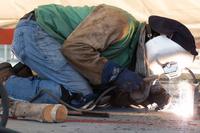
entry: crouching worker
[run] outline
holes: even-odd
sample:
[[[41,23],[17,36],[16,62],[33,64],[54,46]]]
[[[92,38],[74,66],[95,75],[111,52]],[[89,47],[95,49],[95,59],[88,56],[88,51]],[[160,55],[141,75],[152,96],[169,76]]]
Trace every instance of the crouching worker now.
[[[152,15],[149,19],[149,25],[147,29],[145,24],[138,22],[135,18],[125,11],[116,7],[105,5],[77,7],[65,6],[52,4],[40,6],[24,16],[20,20],[16,27],[12,48],[14,53],[22,63],[26,65],[38,74],[38,76],[25,76],[18,74],[18,70],[13,68],[7,64],[1,72],[1,79],[10,96],[17,99],[21,99],[29,101],[43,89],[45,89],[75,107],[82,107],[96,98],[95,89],[97,85],[101,88],[111,85],[117,86],[115,92],[114,103],[120,104],[120,101],[125,101],[120,105],[125,106],[133,103],[139,104],[149,100],[150,103],[156,102],[162,108],[168,103],[170,96],[161,85],[150,86],[150,82],[145,80],[146,76],[165,74],[164,67],[168,62],[174,62],[179,66],[181,62],[181,68],[193,61],[193,57],[197,55],[194,39],[189,30],[182,24],[174,20]],[[39,97],[35,102],[42,103],[56,103],[55,99],[45,94]]]

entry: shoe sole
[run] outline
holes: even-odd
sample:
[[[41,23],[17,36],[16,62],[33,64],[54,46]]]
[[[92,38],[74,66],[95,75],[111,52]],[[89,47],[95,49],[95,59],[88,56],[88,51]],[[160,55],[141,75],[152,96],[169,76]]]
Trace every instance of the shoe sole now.
[[[0,71],[6,68],[10,68],[11,70],[12,66],[10,63],[1,63],[0,66]]]
[[[11,64],[7,63],[1,63],[0,66],[0,78],[1,76],[0,81],[1,85],[3,82],[4,81],[10,76],[8,75],[13,75],[12,71],[12,67]]]

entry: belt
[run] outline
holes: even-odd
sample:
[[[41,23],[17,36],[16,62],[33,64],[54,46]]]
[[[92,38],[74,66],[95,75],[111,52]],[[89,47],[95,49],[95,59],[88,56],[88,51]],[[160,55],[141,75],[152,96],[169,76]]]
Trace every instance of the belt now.
[[[21,18],[20,19],[20,20],[24,19],[28,19],[31,20],[36,21],[35,15],[35,11],[34,10],[26,14]]]

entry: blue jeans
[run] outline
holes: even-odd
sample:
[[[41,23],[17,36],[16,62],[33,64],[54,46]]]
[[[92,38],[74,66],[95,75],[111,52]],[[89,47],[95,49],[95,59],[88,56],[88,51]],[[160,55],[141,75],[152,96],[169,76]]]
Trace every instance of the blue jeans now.
[[[93,93],[91,88],[86,79],[81,76],[73,67],[63,55],[60,51],[62,45],[53,38],[46,33],[35,21],[30,20],[21,20],[18,24],[15,31],[14,39],[12,47],[13,51],[16,56],[20,61],[28,66],[39,75],[39,77],[21,78],[23,77],[11,76],[6,82],[6,88],[8,92],[9,96],[18,99],[26,100],[30,100],[34,96],[38,94],[41,89],[46,89],[50,91],[58,97],[61,97],[61,84],[65,88],[71,92],[76,93],[81,93],[85,96]],[[42,103],[55,103],[55,100],[50,97],[46,95],[43,95],[36,101]]]

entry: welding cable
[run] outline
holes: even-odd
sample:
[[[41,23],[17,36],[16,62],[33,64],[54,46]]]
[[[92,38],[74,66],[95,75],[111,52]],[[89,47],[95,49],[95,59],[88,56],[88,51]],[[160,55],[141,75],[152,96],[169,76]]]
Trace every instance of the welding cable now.
[[[64,105],[68,108],[72,110],[74,110],[79,112],[88,111],[92,111],[90,110],[94,109],[101,99],[101,98],[116,88],[117,87],[113,86],[107,89],[96,98],[97,99],[93,101],[95,102],[91,103],[92,104],[88,107],[90,108],[84,109],[82,109],[74,107],[67,103],[62,100],[50,92],[49,90],[45,89],[41,89],[37,95],[32,98],[29,102],[32,102],[39,98],[41,96],[45,94],[49,95],[51,97],[58,102]]]
[[[84,109],[76,108],[70,105],[59,98],[53,94],[48,90],[46,89],[42,89],[36,96],[32,98],[29,102],[33,102],[34,101],[42,95],[46,94],[53,98],[54,99],[58,102],[62,104],[68,108],[75,111],[80,112],[80,114],[78,114],[80,117],[80,115],[83,116],[83,115],[99,117],[108,117],[110,116],[109,113],[105,112],[95,111],[90,111],[95,108],[93,107],[96,107],[96,103],[98,103],[101,98],[102,97],[106,94],[113,90],[114,88],[115,90],[115,87],[111,87],[108,89],[100,95],[97,99],[98,100],[95,100],[93,104],[90,108]],[[75,113],[71,114],[72,115],[78,115],[76,114],[78,113],[73,114]]]
[[[32,102],[39,98],[41,96],[45,94],[49,95],[51,97],[58,102],[64,105],[68,108],[72,110],[80,112],[89,111],[93,110],[95,108],[102,98],[104,96],[115,89],[116,89],[116,86],[113,86],[109,88],[102,92],[88,107],[89,108],[83,109],[74,107],[67,103],[62,100],[50,92],[49,90],[45,89],[41,89],[37,95],[35,96],[30,100],[28,101],[31,102]],[[150,79],[154,81],[157,80],[161,79],[160,78],[160,76],[156,75],[152,76],[151,76],[144,78],[144,82],[146,80],[150,80]]]
[[[101,99],[101,98],[107,94],[117,88],[115,87],[117,86],[113,86],[109,88],[102,92],[96,99],[89,107],[90,110],[94,109]]]

